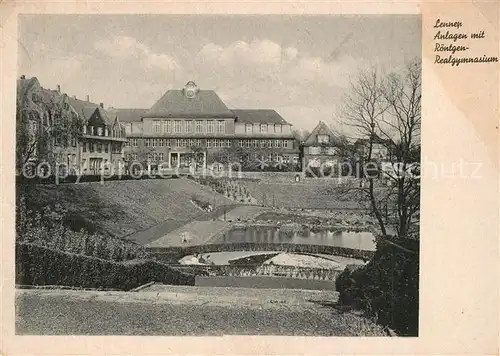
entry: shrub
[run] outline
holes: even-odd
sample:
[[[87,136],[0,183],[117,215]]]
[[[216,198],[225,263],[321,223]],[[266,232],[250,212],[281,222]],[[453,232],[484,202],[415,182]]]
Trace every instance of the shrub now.
[[[25,199],[21,196],[18,200],[16,208],[16,242],[32,243],[58,250],[117,261],[128,259],[133,259],[146,256],[144,249],[139,245],[132,242],[117,238],[107,237],[93,233],[89,233],[83,230],[78,231],[74,231],[64,225],[65,212],[61,208],[56,206],[53,210],[46,206],[40,211],[32,211],[26,207]],[[123,253],[127,245],[127,253]]]
[[[150,260],[136,260],[121,262],[115,262],[102,259],[59,251],[29,243],[16,243],[16,284],[25,285],[53,285],[89,288],[100,288],[124,290],[129,290],[152,281],[177,285],[194,285],[194,275],[187,274],[173,269],[165,264]]]
[[[380,325],[387,326],[395,330],[401,335],[418,336],[418,313],[419,303],[418,299],[419,281],[419,241],[413,240],[398,240],[397,244],[415,253],[409,253],[396,246],[386,242],[380,242],[373,258],[367,265],[355,270],[347,268],[339,276],[336,281],[336,288],[339,293],[339,304],[363,310],[371,317],[375,317]]]

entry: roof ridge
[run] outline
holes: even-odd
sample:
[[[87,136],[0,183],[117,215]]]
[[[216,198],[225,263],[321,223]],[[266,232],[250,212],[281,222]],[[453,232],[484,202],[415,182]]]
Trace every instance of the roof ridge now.
[[[322,120],[321,119],[312,131],[304,140],[304,144],[306,145],[310,144],[310,140],[316,135],[317,135],[321,128],[323,127],[327,129],[328,131],[329,136],[332,136],[334,142],[339,139],[332,129],[325,121]]]
[[[224,117],[222,116],[233,115],[232,113],[214,90],[199,90],[194,96],[189,98],[185,95],[183,90],[175,89],[168,89],[155,103],[148,111],[145,116],[154,115],[168,116],[174,114],[177,116],[196,116],[202,114]]]

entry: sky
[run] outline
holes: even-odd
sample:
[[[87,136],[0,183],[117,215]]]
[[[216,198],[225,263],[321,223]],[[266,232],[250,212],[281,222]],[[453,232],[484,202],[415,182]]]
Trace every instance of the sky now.
[[[420,15],[374,15],[370,16],[338,15],[307,16],[241,15],[20,15],[19,20],[19,46],[18,65],[19,75],[36,76],[43,87],[54,89],[60,84],[62,92],[84,99],[88,94],[91,101],[118,108],[149,108],[169,89],[180,89],[190,80],[196,82],[200,89],[215,90],[230,109],[274,109],[298,129],[312,130],[321,119],[342,133],[340,113],[344,96],[349,92],[350,81],[360,71],[374,66],[386,71],[398,70],[411,60],[421,56],[421,28]]]

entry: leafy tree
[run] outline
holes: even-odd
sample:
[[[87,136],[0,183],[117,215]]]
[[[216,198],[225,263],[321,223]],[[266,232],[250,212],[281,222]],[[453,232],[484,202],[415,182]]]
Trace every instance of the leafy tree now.
[[[53,154],[53,149],[56,144],[64,149],[70,145],[72,140],[79,140],[82,135],[83,121],[79,116],[64,105],[65,96],[49,92],[44,89],[36,90],[35,83],[31,83],[25,92],[18,95],[17,99],[16,118],[16,168],[18,172],[21,172],[25,164],[29,162],[39,163],[44,161],[55,165],[55,158]],[[36,95],[28,97],[29,92]]]
[[[148,166],[151,161],[151,156],[155,149],[141,145],[133,148],[128,160],[126,162],[126,171],[130,174],[136,175],[147,171]],[[131,158],[133,154],[136,157]]]
[[[190,147],[190,149],[192,154],[192,158],[194,162],[195,162],[197,166],[203,166],[203,155],[205,151],[202,146],[194,145]]]

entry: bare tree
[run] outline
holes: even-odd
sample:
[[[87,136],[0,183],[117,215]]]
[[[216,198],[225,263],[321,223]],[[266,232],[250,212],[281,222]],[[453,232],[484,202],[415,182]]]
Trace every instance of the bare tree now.
[[[420,118],[421,76],[420,63],[414,60],[401,73],[393,73],[383,78],[376,69],[360,73],[356,81],[352,83],[350,93],[346,98],[343,116],[347,125],[353,128],[361,140],[359,154],[366,172],[366,167],[373,167],[367,173],[367,186],[353,189],[360,198],[369,201],[369,208],[377,220],[382,237],[388,235],[387,226],[394,225],[398,237],[405,238],[414,233],[411,229],[412,224],[416,222],[420,206],[420,187],[418,162],[420,158]],[[379,157],[374,155],[376,145],[384,147],[387,153],[385,162],[378,161]],[[389,180],[390,184],[386,186],[378,184],[374,172]],[[397,211],[395,217],[389,216],[388,209]],[[382,166],[391,168],[382,171]]]
[[[344,101],[344,106],[342,114],[346,124],[351,127],[358,137],[364,140],[362,155],[360,162],[365,168],[372,160],[373,142],[376,136],[377,122],[381,120],[387,109],[387,105],[385,102],[382,88],[383,88],[381,76],[377,69],[373,69],[361,72],[355,81],[351,82],[350,92],[346,97]],[[386,222],[383,217],[378,197],[375,192],[374,181],[374,177],[368,176],[368,187],[360,187],[358,191],[362,199],[369,198],[371,210],[378,222],[382,236],[387,236]]]
[[[344,106],[342,112],[344,120],[354,130],[358,137],[367,138],[370,140],[376,135],[377,122],[382,118],[387,109],[387,105],[383,99],[384,99],[381,75],[377,69],[373,68],[372,69],[360,72],[356,80],[351,82],[350,93],[345,97]],[[371,149],[367,154],[367,159],[371,159]]]
[[[419,61],[414,61],[406,66],[404,73],[398,74],[393,73],[388,76],[383,89],[384,99],[388,106],[386,115],[379,126],[380,133],[388,139],[395,137],[393,149],[389,149],[391,168],[386,174],[394,187],[393,195],[396,202],[396,228],[398,237],[405,237],[415,234],[416,230],[411,227],[418,222],[418,215],[420,208],[420,165],[421,105],[421,66]]]

